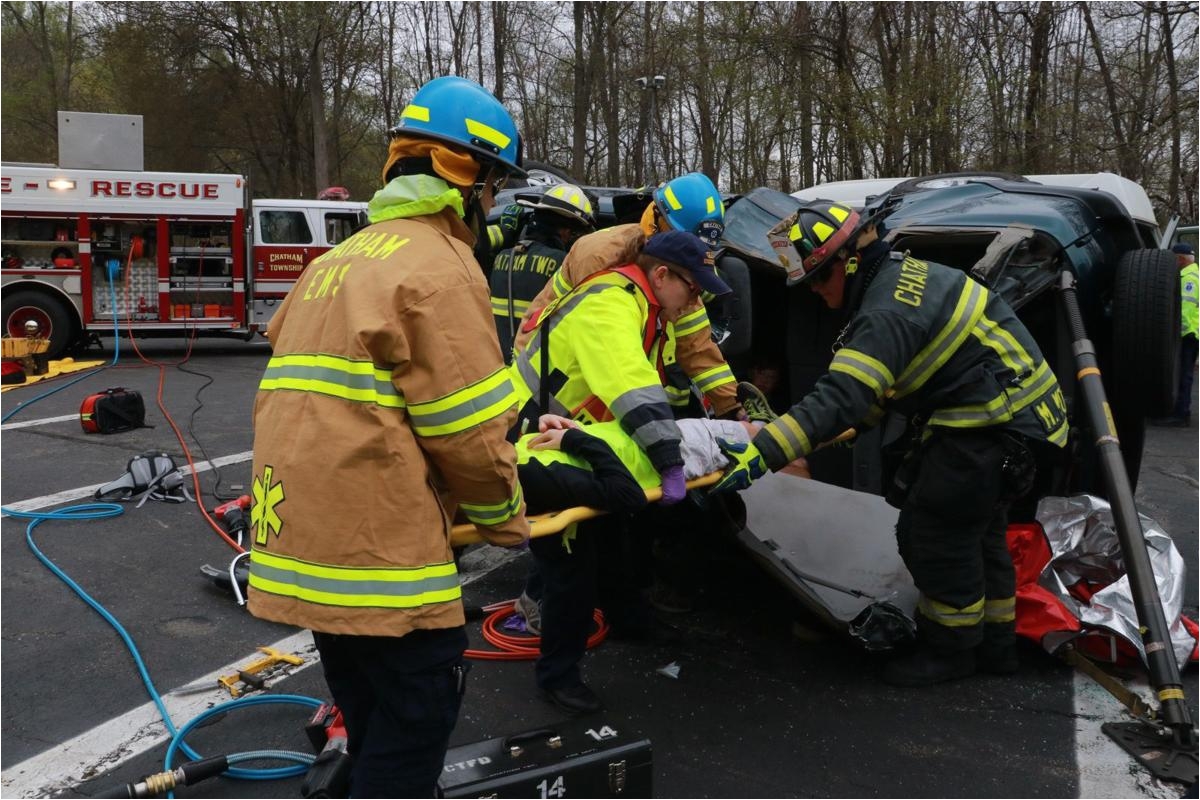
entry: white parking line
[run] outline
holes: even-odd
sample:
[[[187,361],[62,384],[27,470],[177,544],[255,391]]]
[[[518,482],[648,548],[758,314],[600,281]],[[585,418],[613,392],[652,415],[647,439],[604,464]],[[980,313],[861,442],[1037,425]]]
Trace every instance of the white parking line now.
[[[167,741],[170,737],[154,702],[146,703],[0,773],[0,784],[4,797],[51,797],[71,789],[85,780],[113,769]],[[228,694],[216,681],[219,677],[237,672],[244,664],[263,656],[256,651],[192,681],[187,688],[211,684],[213,689],[201,692],[173,692],[163,695],[164,704],[177,728],[212,706],[231,699]],[[267,682],[268,686],[319,661],[310,632],[302,631],[270,645],[275,650],[304,657],[304,665],[289,668]]]
[[[56,417],[44,418],[26,421],[7,423],[0,425],[0,431],[37,426],[72,420],[79,421],[79,414],[75,413]]]
[[[1076,672],[1074,677],[1075,747],[1078,770],[1080,798],[1177,798],[1182,796],[1183,786],[1158,781],[1100,729],[1104,723],[1130,721],[1131,717],[1114,697],[1086,675]],[[1125,681],[1127,688],[1141,696],[1144,701],[1153,694],[1144,678]]]
[[[3,505],[7,509],[18,511],[30,511],[55,506],[76,500],[93,497],[96,490],[106,484],[101,483],[93,485],[75,488],[52,494]],[[214,468],[247,461],[253,457],[253,451],[243,452],[210,460],[196,463],[195,473],[203,472]],[[184,475],[192,474],[192,468],[185,463],[180,469]]]
[[[50,797],[69,791],[84,781],[108,772],[168,741],[170,737],[155,705],[147,703],[9,768],[0,773],[0,797]],[[236,672],[245,664],[263,656],[257,650],[162,696],[164,703],[176,727],[180,727],[210,707],[230,699],[225,690],[217,685],[217,678]],[[521,552],[492,547],[481,547],[469,553],[462,564],[461,581],[464,586],[483,577],[492,570],[520,556]],[[268,687],[319,662],[310,632],[302,631],[269,645],[272,649],[304,657],[304,665],[289,668],[267,682]],[[192,688],[213,685],[212,691],[194,692]]]

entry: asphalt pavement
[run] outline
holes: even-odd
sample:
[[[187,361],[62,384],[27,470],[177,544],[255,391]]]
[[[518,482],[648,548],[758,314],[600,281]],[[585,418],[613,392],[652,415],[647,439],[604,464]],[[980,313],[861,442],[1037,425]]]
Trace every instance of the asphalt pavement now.
[[[668,797],[1180,797],[1183,787],[1155,782],[1122,752],[1088,732],[1101,722],[1125,719],[1117,702],[1086,687],[1072,670],[1031,644],[1021,646],[1021,671],[1014,677],[985,676],[929,689],[897,690],[880,683],[880,662],[831,635],[814,631],[815,620],[733,545],[709,552],[711,575],[694,613],[662,616],[663,634],[652,644],[606,641],[585,656],[584,674],[608,705],[595,721],[652,740],[654,795]],[[109,625],[35,557],[28,540],[121,622],[140,650],[148,675],[184,721],[228,697],[213,689],[215,673],[255,660],[255,648],[287,641],[309,664],[272,682],[270,692],[325,698],[325,688],[306,633],[254,619],[200,573],[201,565],[227,566],[234,552],[209,529],[194,505],[151,501],[108,520],[46,522],[27,534],[27,522],[4,517],[0,685],[0,756],[4,795],[86,797],[161,769],[166,746],[133,659]],[[23,409],[5,424],[0,445],[3,505],[82,503],[82,488],[116,479],[130,458],[144,451],[164,451],[184,465],[183,450],[155,401],[163,375],[163,401],[199,462],[215,459],[221,467],[198,472],[206,505],[249,491],[253,396],[268,354],[263,342],[198,341],[186,365],[157,368],[131,359]],[[1150,428],[1138,496],[1140,508],[1172,534],[1189,568],[1185,614],[1197,614],[1197,428]],[[536,696],[530,662],[476,661],[452,745],[564,724],[564,716]],[[272,749],[308,750],[303,728],[309,710],[298,706],[265,706],[219,717],[188,739],[202,755]],[[109,436],[85,435],[74,416],[84,395],[113,385],[139,389],[147,402],[149,428]],[[469,606],[513,598],[521,589],[528,557],[482,548],[469,554],[464,597]],[[295,797],[300,778],[258,782],[218,779],[177,791],[179,797]],[[146,356],[171,365],[186,353],[178,339],[140,343]],[[66,380],[3,393],[2,413]],[[1193,664],[1183,672],[1188,703],[1196,715],[1197,670]],[[483,646],[477,623],[470,627],[474,643]],[[676,665],[677,678],[659,670]]]

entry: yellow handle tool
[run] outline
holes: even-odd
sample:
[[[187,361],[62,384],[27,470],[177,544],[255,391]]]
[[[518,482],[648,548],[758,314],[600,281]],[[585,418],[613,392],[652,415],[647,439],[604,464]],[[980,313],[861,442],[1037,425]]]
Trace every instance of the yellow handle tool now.
[[[531,528],[530,537],[532,538],[560,533],[570,524],[603,515],[608,512],[589,507],[577,506],[560,511],[543,514],[529,518]],[[474,525],[468,523],[456,525],[452,528],[451,544],[454,548],[485,541],[477,532]],[[699,488],[715,484],[721,477],[723,472],[712,472],[687,482],[687,489]],[[661,498],[661,487],[655,487],[645,491],[648,502],[655,502]]]

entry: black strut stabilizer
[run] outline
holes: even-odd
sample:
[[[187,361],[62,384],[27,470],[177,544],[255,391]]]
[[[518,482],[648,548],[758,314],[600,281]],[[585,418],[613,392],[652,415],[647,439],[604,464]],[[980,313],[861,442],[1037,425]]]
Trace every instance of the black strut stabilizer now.
[[[1179,671],[1128,476],[1092,342],[1088,339],[1076,292],[1074,275],[1064,270],[1059,285],[1063,309],[1070,328],[1081,399],[1088,426],[1095,438],[1095,444],[1141,630],[1150,676],[1160,708],[1155,722],[1142,721],[1104,724],[1101,729],[1158,778],[1195,784],[1198,774],[1197,733],[1188,708]]]

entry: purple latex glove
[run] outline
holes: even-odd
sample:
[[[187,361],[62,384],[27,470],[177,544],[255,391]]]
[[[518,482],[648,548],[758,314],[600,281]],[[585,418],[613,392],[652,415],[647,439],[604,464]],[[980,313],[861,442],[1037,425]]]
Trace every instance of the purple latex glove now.
[[[672,505],[681,501],[685,498],[687,490],[683,467],[682,465],[670,466],[661,473],[662,485],[662,495],[660,501],[662,505]]]

